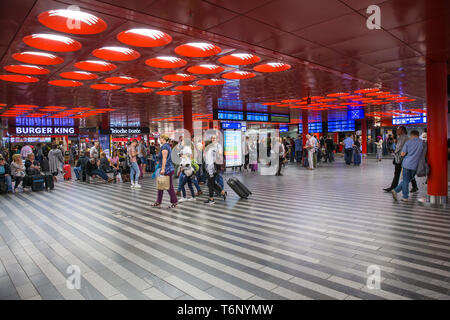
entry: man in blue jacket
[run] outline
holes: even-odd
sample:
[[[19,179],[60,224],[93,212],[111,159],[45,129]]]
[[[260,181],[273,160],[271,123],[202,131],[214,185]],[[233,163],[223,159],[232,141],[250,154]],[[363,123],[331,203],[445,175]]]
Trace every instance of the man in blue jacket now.
[[[299,134],[297,138],[295,141],[295,158],[297,162],[297,166],[298,165],[301,163],[302,151],[302,136],[300,135]]]

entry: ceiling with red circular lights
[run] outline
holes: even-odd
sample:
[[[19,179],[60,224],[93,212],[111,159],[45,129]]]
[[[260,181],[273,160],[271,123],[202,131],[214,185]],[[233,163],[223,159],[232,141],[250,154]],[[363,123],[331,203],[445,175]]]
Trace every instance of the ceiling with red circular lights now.
[[[187,63],[187,61],[183,59],[177,57],[169,56],[159,56],[161,57],[157,57],[146,60],[145,63],[149,66],[159,68],[177,68],[185,66]]]
[[[147,81],[149,82],[144,82],[142,85],[146,87],[155,88],[165,88],[169,87],[173,85],[171,82],[163,81]]]
[[[178,82],[191,81],[196,79],[196,76],[187,74],[177,73],[179,74],[171,74],[164,76],[163,77],[164,80]]]
[[[28,52],[22,52],[13,54],[12,56],[14,59],[25,63],[41,65],[55,65],[60,64],[64,62],[64,59],[62,58],[49,53],[41,52],[32,52],[26,51]]]
[[[196,84],[205,86],[209,86],[222,85],[226,83],[226,80],[218,79],[202,79],[197,81]]]
[[[223,71],[224,71],[224,67],[222,67],[217,65],[209,64],[204,64],[200,65],[196,65],[188,68],[187,71],[191,73],[198,74],[212,74],[219,73]]]
[[[243,71],[232,71],[234,72],[230,72],[222,74],[222,77],[226,79],[235,79],[233,80],[240,79],[249,79],[255,77],[255,74],[251,72]]]
[[[237,66],[253,64],[258,62],[262,59],[261,58],[252,54],[244,53],[235,53],[221,57],[218,61],[223,64],[230,65],[237,65]]]
[[[198,42],[193,42],[191,43],[183,44],[175,48],[175,53],[183,56],[190,57],[207,57],[215,55],[221,52],[222,50],[221,48],[215,45],[210,43]]]
[[[111,77],[104,79],[106,82],[114,84],[132,84],[137,82],[140,80],[131,77],[123,76],[120,76],[116,77]]]
[[[128,88],[124,91],[131,93],[149,93],[153,91],[154,90],[150,88],[136,87],[131,87],[133,88]]]
[[[51,71],[50,70],[38,66],[30,65],[8,65],[4,67],[5,71],[16,73],[32,75],[43,75],[47,74]]]
[[[59,9],[57,10],[52,10],[41,13],[38,17],[39,22],[51,29],[58,31],[67,33],[88,35],[100,33],[107,29],[107,23],[95,15],[79,10]]]
[[[77,68],[88,71],[99,72],[105,72],[114,70],[118,67],[117,66],[111,63],[103,61],[93,60],[89,60],[85,61],[80,61],[75,63],[74,66]]]
[[[202,88],[201,86],[191,85],[180,85],[182,86],[177,86],[174,88],[175,90],[186,91],[192,91],[201,90]]]
[[[95,57],[106,60],[115,61],[129,61],[134,60],[140,57],[140,53],[132,49],[123,47],[103,47],[93,51],[92,53]]]
[[[66,87],[78,87],[83,85],[83,83],[78,81],[70,80],[51,80],[53,81],[49,81],[49,84],[57,86]]]
[[[260,72],[277,72],[289,70],[292,67],[288,64],[276,62],[268,62],[270,63],[261,64],[254,67],[253,70]]]
[[[171,36],[161,31],[152,29],[140,28],[136,28],[128,30],[122,32],[117,35],[117,39],[121,42],[128,45],[142,47],[158,47],[163,46],[169,44],[172,40]]]
[[[81,43],[68,37],[59,35],[51,34],[33,34],[23,38],[23,42],[29,46],[42,50],[58,52],[68,52],[80,50],[82,46]]]
[[[122,87],[118,85],[108,84],[94,84],[90,86],[92,89],[101,90],[117,90],[122,88]]]
[[[181,94],[183,93],[179,91],[169,90],[164,90],[156,92],[159,96],[160,95],[166,96],[177,95]]]
[[[12,82],[29,83],[38,82],[39,80],[38,78],[30,76],[22,75],[11,75],[7,74],[9,75],[0,75],[0,80],[2,80]]]
[[[93,80],[98,78],[99,77],[95,74],[90,72],[82,71],[67,71],[69,72],[64,72],[59,75],[63,78],[77,80]]]

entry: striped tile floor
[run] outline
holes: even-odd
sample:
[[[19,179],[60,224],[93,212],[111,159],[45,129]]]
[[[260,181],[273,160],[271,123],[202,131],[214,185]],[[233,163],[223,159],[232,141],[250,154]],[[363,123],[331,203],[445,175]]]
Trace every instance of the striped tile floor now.
[[[228,187],[229,197],[226,201],[218,200],[214,206],[204,205],[204,195],[194,202],[184,202],[175,210],[166,209],[169,197],[165,193],[164,208],[154,210],[148,206],[155,200],[155,182],[144,178],[141,190],[131,190],[127,184],[84,184],[73,181],[57,183],[53,192],[28,192],[0,197],[0,299],[341,299],[450,299],[450,210],[431,208],[418,204],[417,199],[425,194],[425,186],[419,181],[421,193],[413,195],[410,203],[395,203],[390,195],[381,191],[390,181],[394,169],[390,161],[365,160],[361,167],[346,167],[340,158],[334,165],[325,164],[313,173],[291,164],[283,171],[284,177],[262,176],[252,173],[236,174],[254,192],[250,200],[240,200]],[[80,289],[71,290],[66,286],[67,268],[71,265],[79,266],[81,273]],[[380,289],[368,289],[368,266],[380,268]]]

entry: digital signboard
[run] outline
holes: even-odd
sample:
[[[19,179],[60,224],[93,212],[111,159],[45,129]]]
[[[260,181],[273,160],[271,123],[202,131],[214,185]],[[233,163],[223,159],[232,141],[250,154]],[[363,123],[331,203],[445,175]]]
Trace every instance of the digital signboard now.
[[[355,120],[342,120],[340,121],[329,121],[328,124],[328,132],[338,132],[355,131]]]
[[[233,167],[242,165],[242,132],[239,130],[224,130],[224,151],[226,167]]]
[[[272,122],[276,122],[289,123],[290,121],[290,116],[287,114],[270,114],[270,121]]]
[[[239,121],[240,120],[244,120],[244,113],[242,112],[236,111],[218,110],[217,113],[217,120],[235,120]]]
[[[237,122],[222,122],[221,125],[222,125],[222,129],[226,130],[227,129],[241,129],[241,123]]]
[[[289,130],[289,129],[287,125],[280,125],[279,130],[280,134],[282,132],[288,132]]]
[[[269,122],[269,114],[267,113],[263,113],[247,112],[247,119],[245,120],[250,121],[267,122]]]
[[[308,133],[322,133],[323,131],[323,127],[322,122],[314,122],[312,123],[308,123]],[[302,134],[303,132],[303,128],[302,124],[299,124],[299,133]]]
[[[404,117],[397,118],[399,117],[393,117],[392,122],[393,125],[400,125],[419,124],[425,124],[427,121],[427,117],[425,116],[418,116],[416,117]]]

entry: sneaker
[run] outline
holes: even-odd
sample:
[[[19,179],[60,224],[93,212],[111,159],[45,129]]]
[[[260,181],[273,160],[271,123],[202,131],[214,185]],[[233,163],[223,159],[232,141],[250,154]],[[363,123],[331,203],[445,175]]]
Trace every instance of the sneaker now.
[[[179,203],[180,202],[188,201],[188,199],[184,197],[183,197],[179,199]]]
[[[187,199],[190,201],[196,201],[196,198],[194,197]]]
[[[215,203],[215,201],[213,200],[207,199],[207,200],[203,202],[206,204],[214,205]]]
[[[387,193],[391,192],[393,189],[391,188],[384,188],[383,190]]]
[[[141,185],[137,183],[133,186],[136,188],[141,188]]]
[[[408,202],[408,199],[406,198],[402,198],[401,201],[404,202]]]
[[[133,188],[135,187],[134,183],[131,183],[130,187]]]
[[[395,190],[391,190],[392,195],[394,200],[398,201],[396,200],[398,200],[396,191]]]

